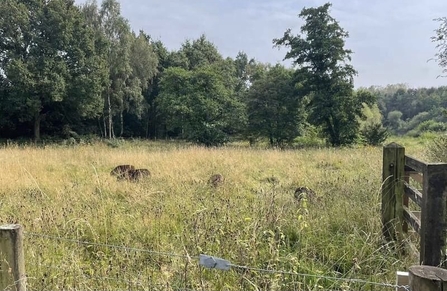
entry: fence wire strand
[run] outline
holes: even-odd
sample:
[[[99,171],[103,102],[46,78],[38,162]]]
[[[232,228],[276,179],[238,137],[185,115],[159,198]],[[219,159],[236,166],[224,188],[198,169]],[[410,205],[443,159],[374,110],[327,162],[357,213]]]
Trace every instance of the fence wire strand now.
[[[337,277],[303,273],[288,271],[250,267],[250,266],[228,263],[229,266],[236,269],[265,273],[284,275],[289,275],[328,280],[351,283],[357,283],[367,285],[377,286],[389,288],[398,288],[410,291],[409,285],[400,285],[388,283],[376,282],[355,278]],[[191,259],[195,259],[199,260],[199,256],[194,256],[184,255],[168,252],[163,252],[139,248],[135,248],[126,246],[101,243],[97,243],[62,237],[51,235],[28,232],[24,232],[25,235],[53,240],[62,241],[85,245],[106,247],[121,250],[140,252],[172,257],[183,258],[189,261]],[[139,286],[144,288],[141,283],[129,280],[119,279],[108,277],[99,277],[89,276],[84,274],[82,277],[93,280],[111,280]],[[195,291],[194,289],[174,289],[176,290]]]

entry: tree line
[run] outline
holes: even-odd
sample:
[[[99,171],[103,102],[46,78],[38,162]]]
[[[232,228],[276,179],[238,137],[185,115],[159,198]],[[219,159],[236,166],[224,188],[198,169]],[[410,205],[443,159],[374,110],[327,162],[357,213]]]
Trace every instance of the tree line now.
[[[330,14],[330,2],[318,7],[304,8],[298,16],[305,21],[300,33],[294,35],[289,28],[280,38],[272,40],[274,45],[289,49],[284,58],[293,61],[293,68],[259,62],[240,50],[235,58],[223,57],[214,44],[203,35],[193,40],[185,40],[178,50],[170,50],[159,40],[154,40],[148,32],[132,30],[127,19],[121,15],[119,2],[115,0],[104,0],[99,6],[94,0],[79,6],[72,0],[1,0],[0,6],[0,138],[32,137],[37,141],[43,138],[63,138],[86,135],[96,135],[104,138],[133,137],[154,139],[177,138],[209,146],[221,145],[237,138],[252,141],[267,140],[271,146],[284,146],[293,143],[297,137],[313,134],[324,139],[333,146],[347,145],[358,142],[377,144],[385,139],[388,131],[402,135],[412,130],[444,130],[445,115],[437,115],[446,104],[445,88],[429,89],[411,89],[400,86],[377,87],[354,89],[353,78],[357,73],[350,63],[352,51],[345,47],[345,40],[349,35]]]
[[[447,131],[447,117],[446,113],[447,103],[447,87],[443,86],[435,88],[410,88],[404,84],[396,84],[383,87],[373,86],[367,89],[377,96],[378,107],[383,117],[382,121],[390,133],[396,135],[405,135],[418,136],[422,133],[427,131],[440,133]]]

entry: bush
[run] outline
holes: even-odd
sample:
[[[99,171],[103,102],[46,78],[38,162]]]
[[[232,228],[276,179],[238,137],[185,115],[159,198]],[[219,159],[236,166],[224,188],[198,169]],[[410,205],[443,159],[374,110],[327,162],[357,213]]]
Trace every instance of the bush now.
[[[437,122],[433,120],[427,120],[429,121],[422,122],[418,127],[419,130],[422,131],[442,132],[446,131],[447,128],[446,127],[445,123],[441,122]]]
[[[195,129],[190,132],[186,137],[187,140],[208,147],[217,146],[221,146],[228,142],[229,138],[227,134],[218,126],[214,124],[204,124],[199,128]]]
[[[373,124],[369,124],[364,126],[361,131],[361,137],[364,143],[375,146],[382,144],[387,138],[388,136],[388,130],[381,125],[383,124],[377,123]]]
[[[447,129],[445,123],[432,120],[428,120],[421,123],[415,128],[408,131],[407,135],[411,136],[412,137],[417,137],[421,136],[422,133],[429,132],[437,132],[437,133],[441,132],[445,132]]]

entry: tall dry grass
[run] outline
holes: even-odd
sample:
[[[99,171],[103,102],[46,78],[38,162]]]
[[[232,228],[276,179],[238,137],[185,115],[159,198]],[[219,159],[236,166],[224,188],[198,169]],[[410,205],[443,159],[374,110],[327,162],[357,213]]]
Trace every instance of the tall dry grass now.
[[[325,278],[291,275],[233,268],[229,272],[199,268],[197,256],[202,253],[223,258],[232,263],[262,269],[269,269],[342,278],[359,278],[369,281],[394,283],[395,270],[404,270],[418,259],[410,256],[401,256],[382,241],[380,218],[380,197],[382,149],[371,147],[336,149],[268,150],[230,147],[214,149],[159,142],[127,142],[114,149],[102,143],[74,147],[50,146],[44,148],[10,146],[0,150],[0,219],[2,223],[20,223],[25,229],[26,265],[29,289],[95,289],[114,290],[123,289],[168,290],[188,289],[199,290],[252,290],[375,289],[372,285],[351,283]],[[109,173],[118,164],[132,164],[139,168],[148,168],[152,174],[150,179],[137,183],[116,181]],[[293,193],[298,186],[307,186],[317,193],[318,201],[295,201]],[[208,178],[217,172],[225,176],[225,183],[217,188],[208,186]],[[115,248],[111,245],[132,248]]]

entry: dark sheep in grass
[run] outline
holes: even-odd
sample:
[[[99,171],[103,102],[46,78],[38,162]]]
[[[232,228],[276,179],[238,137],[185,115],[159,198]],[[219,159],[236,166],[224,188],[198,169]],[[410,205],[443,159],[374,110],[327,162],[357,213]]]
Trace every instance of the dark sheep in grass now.
[[[303,199],[306,199],[311,202],[317,200],[318,200],[318,198],[313,190],[309,188],[304,186],[305,187],[299,187],[295,190],[294,195],[295,199],[299,202]]]
[[[222,174],[215,174],[210,177],[209,182],[212,186],[216,187],[224,183],[225,179]]]
[[[136,182],[140,180],[141,179],[146,178],[151,176],[151,174],[149,170],[147,169],[136,169],[131,171],[130,170],[130,174],[129,179],[132,181]]]
[[[119,165],[112,170],[110,174],[113,176],[116,176],[118,180],[128,179],[132,176],[132,172],[136,170],[134,166],[132,165]]]

